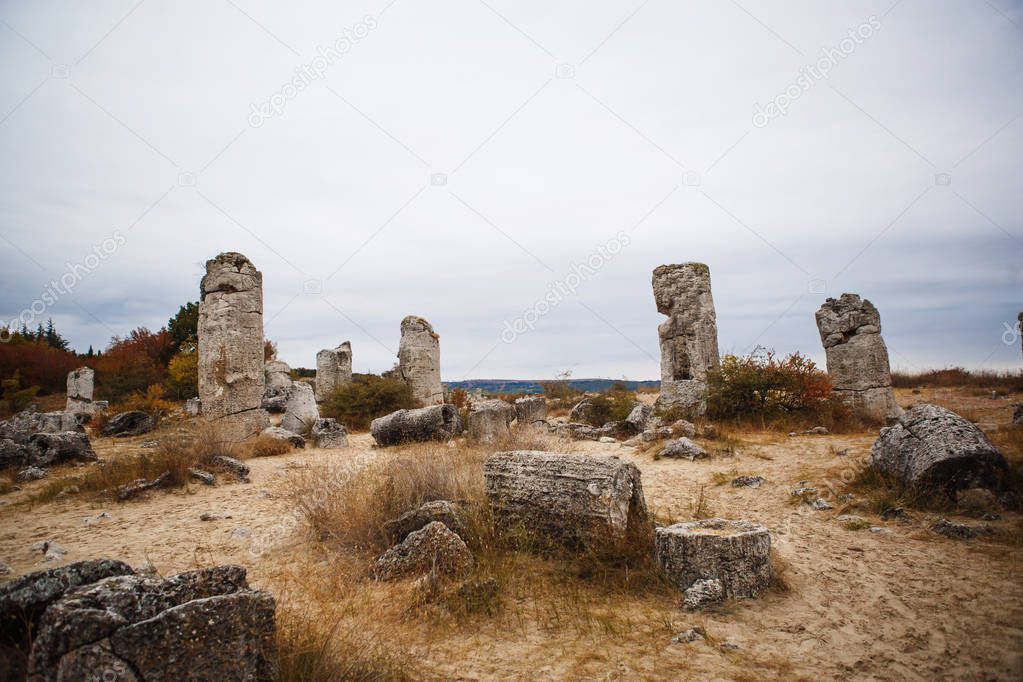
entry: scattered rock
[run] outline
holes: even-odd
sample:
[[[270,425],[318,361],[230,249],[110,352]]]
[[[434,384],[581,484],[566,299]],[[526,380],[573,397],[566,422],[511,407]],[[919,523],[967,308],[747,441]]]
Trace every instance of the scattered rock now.
[[[210,512],[204,512],[199,517],[200,521],[207,522],[219,520],[233,518],[228,515],[223,515]]]
[[[382,528],[392,544],[396,544],[402,541],[411,533],[419,530],[433,522],[441,522],[459,536],[465,538],[466,534],[464,519],[461,511],[454,503],[443,500],[439,500],[426,503],[416,509],[407,512],[396,519],[386,522]]]
[[[30,466],[18,472],[16,479],[17,482],[28,482],[40,480],[48,475],[49,471],[45,468]]]
[[[10,567],[4,562],[0,560],[0,576],[4,576],[8,575],[12,572]]]
[[[685,591],[701,580],[716,579],[720,581],[726,598],[742,598],[755,596],[768,587],[771,577],[770,551],[771,543],[769,532],[764,526],[746,521],[715,518],[672,525],[655,529],[655,558],[666,578],[680,590]]]
[[[702,434],[703,438],[711,440],[718,438],[719,434],[718,429],[715,425],[711,424],[704,424],[702,428]]]
[[[815,510],[819,511],[823,511],[832,509],[832,505],[821,497],[817,497],[809,503],[811,507]]]
[[[47,540],[35,543],[30,547],[34,551],[41,552],[43,555],[42,561],[47,562],[60,561],[69,552],[64,547],[55,542]]]
[[[721,603],[725,598],[725,588],[719,579],[705,579],[694,582],[689,588],[685,589],[682,604],[683,610],[692,611]]]
[[[248,482],[248,477],[251,469],[241,461],[235,458],[227,456],[215,456],[210,461],[210,465],[218,466],[230,472],[244,482]]]
[[[759,488],[763,483],[765,479],[760,476],[740,476],[733,479],[731,482],[731,487],[744,487]]]
[[[694,627],[684,631],[672,638],[672,643],[690,643],[705,640],[706,634],[703,628],[695,625]]]
[[[883,429],[871,449],[872,466],[879,471],[896,479],[906,486],[925,489],[943,490],[951,494],[958,490],[970,488],[988,488],[996,486],[1008,468],[1004,457],[979,428],[960,416],[944,408],[928,404],[919,404],[900,417],[896,423]]]
[[[1013,424],[1019,426],[1023,426],[1023,403],[1015,405],[1015,410],[1013,416]]]
[[[343,449],[349,446],[347,429],[334,418],[319,418],[314,424],[311,433],[314,443],[314,447],[324,449]]]
[[[671,425],[672,434],[676,436],[682,436],[691,438],[696,436],[697,430],[694,424],[686,420],[678,420]]]
[[[608,536],[622,538],[643,528],[648,518],[639,469],[633,464],[625,462],[614,456],[569,454],[538,451],[511,451],[492,454],[483,463],[486,494],[497,526],[505,528],[523,527],[530,532],[568,545],[584,543],[594,536],[604,539]]]
[[[417,573],[435,572],[441,575],[457,575],[466,571],[473,565],[473,557],[462,539],[443,523],[435,520],[422,528],[409,534],[402,542],[388,550],[375,561],[373,575],[379,580],[391,580]]]
[[[558,437],[570,440],[584,440],[599,441],[601,436],[598,429],[588,424],[578,423],[556,423],[552,425],[553,431]]]
[[[725,641],[720,644],[720,649],[724,651],[735,651],[741,649],[740,645],[729,641]]]
[[[516,415],[515,408],[508,402],[501,400],[494,399],[476,402],[471,406],[467,420],[467,432],[470,439],[482,442],[493,442],[506,437],[510,434],[510,426]]]
[[[95,525],[103,523],[101,522],[112,520],[112,516],[107,512],[103,511],[93,517],[89,517],[85,519],[85,525]]]
[[[286,429],[279,427],[268,427],[261,432],[259,436],[275,440],[285,442],[289,444],[294,448],[301,449],[305,447],[306,441],[304,437]]]
[[[403,409],[373,420],[371,424],[371,432],[374,439],[380,446],[389,446],[407,442],[445,441],[461,433],[462,427],[457,408],[449,403],[416,409]]]
[[[829,433],[828,428],[821,426],[816,426],[806,431],[805,434],[810,435],[828,435]]]
[[[663,457],[679,459],[687,459],[693,461],[709,457],[707,451],[692,441],[688,438],[684,437],[668,441],[659,454]]]
[[[631,411],[625,421],[626,427],[630,433],[640,433],[648,428],[648,425],[653,417],[653,407],[648,405],[638,404]]]
[[[592,400],[588,398],[584,398],[571,409],[567,418],[569,422],[576,423],[584,423],[588,422],[593,410]]]
[[[133,410],[114,415],[103,425],[101,432],[103,436],[127,437],[140,435],[151,432],[156,426],[156,420],[152,414],[138,410]]]
[[[809,485],[809,481],[800,481],[795,489],[793,489],[790,493],[792,497],[801,497],[805,498],[809,496],[817,494],[817,489]]]
[[[943,518],[931,525],[931,530],[941,535],[954,539],[972,539],[981,536],[988,536],[993,535],[993,529],[987,525],[972,525],[952,522],[947,519]]]
[[[201,412],[201,403],[198,397],[186,399],[183,410],[187,416],[198,416]]]
[[[601,443],[608,444],[616,443],[618,441],[614,438],[609,436],[602,436],[597,440]]]
[[[282,428],[295,434],[303,434],[308,433],[320,417],[312,386],[305,382],[294,382],[287,401],[284,415],[281,422]]]
[[[148,440],[140,443],[138,447],[145,449],[152,449],[158,447],[160,443],[158,440]]]
[[[881,512],[880,517],[882,521],[898,520],[904,523],[911,521],[911,518],[904,508],[899,507],[885,509]]]
[[[188,471],[190,477],[197,480],[204,485],[211,486],[215,485],[215,477],[213,474],[197,468],[189,468]]]
[[[246,527],[237,527],[231,530],[230,537],[233,539],[241,539],[249,537],[251,533],[250,529]]]
[[[142,492],[162,486],[170,479],[170,471],[165,471],[157,477],[151,480],[140,478],[118,487],[116,493],[117,499],[122,501],[127,500]]]

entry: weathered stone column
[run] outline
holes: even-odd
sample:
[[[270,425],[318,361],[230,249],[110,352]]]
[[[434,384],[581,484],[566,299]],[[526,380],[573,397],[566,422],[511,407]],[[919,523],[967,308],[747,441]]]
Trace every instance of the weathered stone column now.
[[[828,298],[816,314],[816,321],[826,354],[827,370],[835,393],[858,415],[880,421],[902,414],[893,395],[887,348],[880,334],[880,319],[878,311],[871,302],[857,295],[845,293],[838,299]]]
[[[352,353],[350,341],[346,341],[333,349],[325,349],[318,352],[316,358],[315,402],[323,402],[339,388],[352,382]]]
[[[259,433],[269,425],[268,414],[261,407],[265,387],[264,366],[262,275],[244,255],[231,252],[222,254],[206,262],[206,273],[201,282],[198,327],[198,385],[203,415],[220,427],[222,437],[232,440],[240,440]]]
[[[439,338],[428,321],[416,316],[408,316],[401,322],[401,337],[398,354],[399,362],[399,375],[410,387],[414,399],[425,406],[441,404],[444,402],[444,392],[440,377]]]
[[[698,414],[704,412],[707,374],[720,367],[715,311],[712,297],[709,267],[701,263],[685,263],[660,266],[654,270],[652,282],[657,310],[670,318],[658,327],[661,356],[661,392],[658,403],[665,406],[679,406]]]
[[[67,394],[65,411],[75,414],[83,414],[92,415],[101,411],[106,405],[106,401],[94,402],[94,369],[84,366],[69,373],[67,377]]]

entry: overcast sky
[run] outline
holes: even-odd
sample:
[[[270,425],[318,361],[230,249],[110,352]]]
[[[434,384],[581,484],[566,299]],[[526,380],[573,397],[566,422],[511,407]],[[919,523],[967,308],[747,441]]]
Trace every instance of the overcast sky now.
[[[244,252],[264,274],[265,330],[292,366],[314,366],[316,350],[352,340],[355,371],[387,370],[395,360],[401,319],[410,313],[427,317],[441,336],[443,378],[545,378],[567,368],[577,377],[658,377],[657,314],[649,281],[656,265],[697,260],[710,265],[722,352],[746,353],[756,344],[824,359],[813,315],[825,297],[857,292],[878,305],[893,366],[905,369],[949,366],[1020,367],[1020,341],[1011,331],[1023,306],[1023,4],[1006,0],[889,0],[866,2],[468,0],[280,3],[267,0],[125,0],[82,3],[26,0],[0,3],[0,316],[9,321],[35,306],[37,321],[51,316],[76,348],[101,347],[138,325],[159,329],[184,301],[196,299],[204,261],[222,251]],[[72,291],[45,295],[63,276]]]

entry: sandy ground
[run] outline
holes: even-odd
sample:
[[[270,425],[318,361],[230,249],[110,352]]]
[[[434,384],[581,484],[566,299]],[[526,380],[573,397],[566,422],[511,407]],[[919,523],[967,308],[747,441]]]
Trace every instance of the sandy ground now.
[[[576,443],[576,451],[617,454],[639,465],[649,505],[685,519],[701,488],[713,514],[757,520],[771,528],[774,546],[786,564],[791,592],[732,604],[714,613],[686,614],[672,604],[642,600],[618,608],[626,629],[608,632],[542,627],[536,619],[515,628],[485,623],[416,642],[416,624],[409,625],[407,646],[430,675],[450,679],[813,679],[958,680],[1023,679],[1023,548],[1004,537],[1023,528],[1020,514],[1006,512],[992,524],[1001,534],[990,540],[952,541],[926,530],[933,516],[915,511],[912,523],[885,522],[859,509],[879,530],[847,530],[836,518],[842,504],[827,512],[793,504],[789,493],[800,480],[808,480],[822,491],[840,486],[864,462],[875,435],[786,437],[775,434],[752,434],[732,453],[700,462],[658,460],[616,444]],[[357,434],[346,451],[305,450],[278,457],[250,460],[252,482],[190,487],[182,492],[148,494],[145,499],[126,503],[65,498],[29,509],[16,505],[41,482],[0,498],[0,558],[18,575],[49,567],[29,546],[41,540],[54,540],[69,550],[65,562],[109,556],[139,566],[150,562],[162,575],[216,563],[238,563],[248,568],[251,584],[270,589],[279,567],[307,558],[307,536],[283,490],[296,469],[342,462],[355,464],[377,456],[367,434]],[[899,391],[901,405],[923,400],[953,404],[987,428],[1008,424],[1012,401],[956,391],[924,391],[919,395]],[[715,472],[762,475],[767,481],[757,490],[714,484]],[[95,439],[94,446],[103,458],[136,451],[142,438],[125,440]],[[671,643],[672,633],[695,625],[706,628],[708,640],[687,644]],[[230,517],[208,522],[199,521],[203,511]],[[73,476],[80,471],[66,466],[50,476]],[[739,647],[731,651],[719,647],[725,640]]]

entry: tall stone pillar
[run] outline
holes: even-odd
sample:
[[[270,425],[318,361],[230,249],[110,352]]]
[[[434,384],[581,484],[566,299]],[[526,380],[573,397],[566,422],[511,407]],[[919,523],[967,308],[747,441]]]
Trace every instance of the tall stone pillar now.
[[[268,413],[261,408],[265,388],[264,361],[262,275],[246,257],[238,253],[228,252],[206,262],[206,273],[201,282],[198,327],[198,385],[203,415],[217,425],[223,437],[230,440],[240,440],[257,434],[269,425]]]
[[[65,411],[70,413],[92,415],[101,411],[106,405],[106,401],[94,402],[94,369],[84,366],[69,373],[66,380],[67,394]]]
[[[439,352],[439,338],[428,321],[417,316],[408,316],[401,322],[401,337],[398,354],[399,362],[399,375],[411,388],[413,398],[424,406],[440,404],[444,403],[444,391],[441,381]]]
[[[678,406],[695,414],[704,413],[706,406],[705,399],[708,373],[720,367],[715,310],[712,296],[709,267],[701,263],[684,263],[660,266],[654,270],[652,283],[657,310],[669,318],[658,327],[661,356],[661,391],[658,403],[663,406]]]
[[[880,317],[875,305],[857,295],[845,293],[838,299],[828,298],[816,314],[816,321],[826,354],[827,370],[835,393],[858,415],[879,421],[900,415],[901,411],[894,399],[887,348],[881,336]]]
[[[350,341],[346,341],[333,349],[325,349],[318,352],[316,358],[315,402],[323,402],[339,388],[352,382],[352,353]]]

